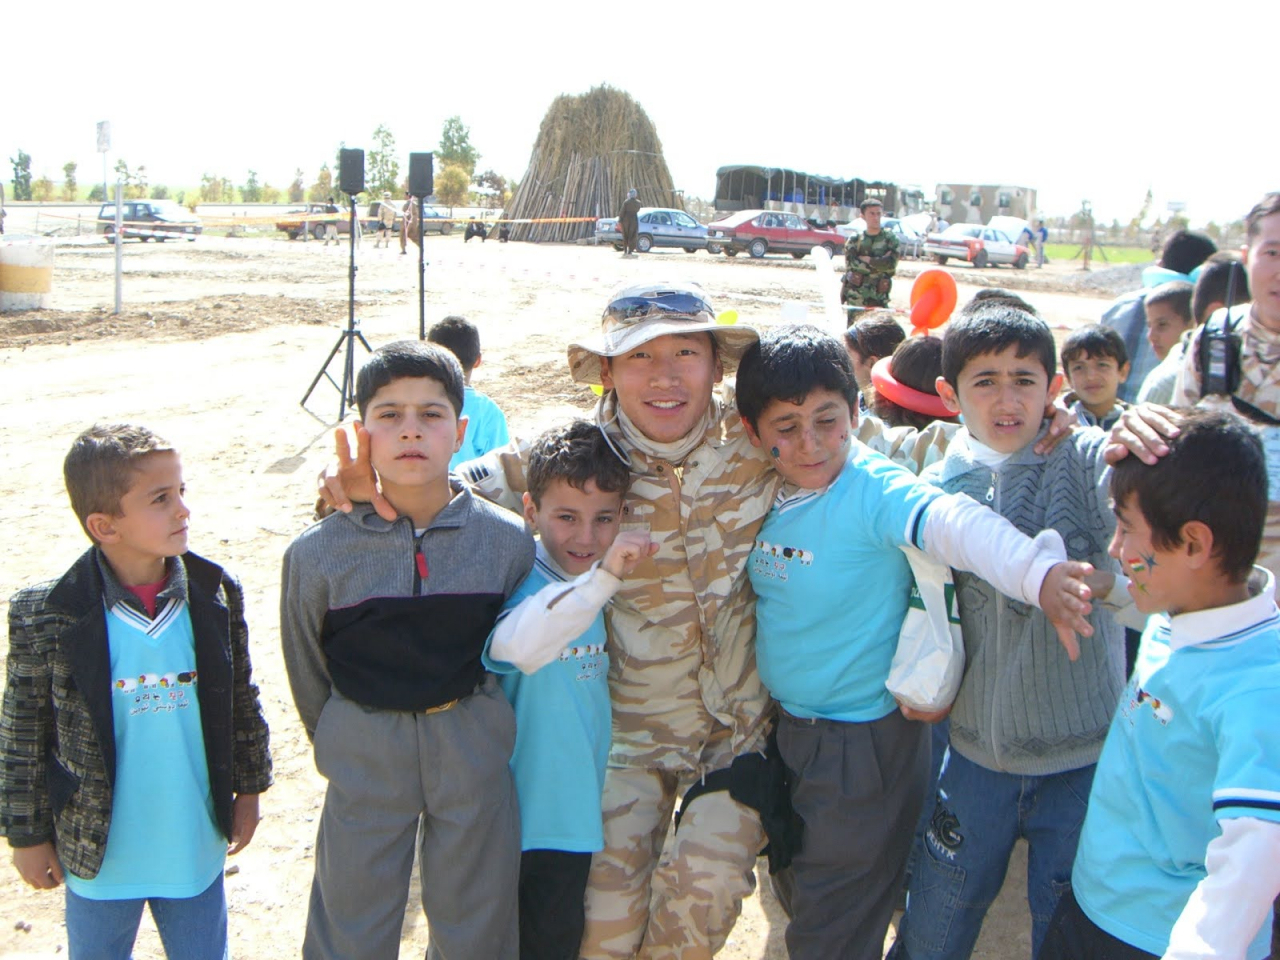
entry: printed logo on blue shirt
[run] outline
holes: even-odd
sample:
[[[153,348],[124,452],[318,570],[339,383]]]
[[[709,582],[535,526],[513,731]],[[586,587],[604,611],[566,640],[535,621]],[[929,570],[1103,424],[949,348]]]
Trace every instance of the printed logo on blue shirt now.
[[[117,678],[113,683],[113,695],[132,698],[133,705],[129,711],[129,717],[147,713],[165,713],[187,708],[195,701],[194,690],[197,680],[197,671],[173,672],[161,675],[153,674]]]
[[[564,662],[577,661],[576,681],[590,681],[598,678],[605,670],[606,661],[605,652],[605,643],[583,643],[564,648],[559,656],[559,660]]]
[[[803,566],[812,566],[814,559],[813,551],[802,548],[772,544],[759,538],[755,543],[755,550],[753,554],[753,571],[760,575],[787,581],[789,565],[794,561]]]

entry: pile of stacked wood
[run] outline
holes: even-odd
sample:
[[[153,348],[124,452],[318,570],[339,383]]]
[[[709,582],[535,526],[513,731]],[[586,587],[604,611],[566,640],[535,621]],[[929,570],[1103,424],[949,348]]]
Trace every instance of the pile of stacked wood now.
[[[553,103],[543,121],[527,169],[506,212],[507,219],[534,219],[590,217],[592,222],[512,224],[511,240],[572,241],[594,235],[594,218],[618,215],[629,190],[635,188],[642,205],[683,208],[662,154],[662,146],[655,129],[642,107],[625,92],[601,85],[582,95],[560,95]]]

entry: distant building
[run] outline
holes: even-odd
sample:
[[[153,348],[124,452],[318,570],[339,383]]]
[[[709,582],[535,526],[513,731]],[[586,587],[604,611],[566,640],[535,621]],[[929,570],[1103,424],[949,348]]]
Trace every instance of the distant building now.
[[[1036,214],[1036,190],[1027,187],[999,185],[937,184],[935,210],[939,217],[951,223],[988,223],[993,216],[1010,216],[1032,221]]]
[[[721,214],[751,209],[776,210],[795,213],[807,218],[847,222],[859,217],[858,207],[865,199],[874,197],[881,200],[887,215],[904,216],[924,209],[924,192],[918,188],[902,187],[890,182],[835,178],[788,169],[746,165],[731,165],[717,169],[714,209]]]

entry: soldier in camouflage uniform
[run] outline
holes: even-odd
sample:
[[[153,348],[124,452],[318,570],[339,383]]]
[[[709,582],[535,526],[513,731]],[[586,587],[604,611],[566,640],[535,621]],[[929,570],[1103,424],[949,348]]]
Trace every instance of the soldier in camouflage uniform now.
[[[1280,433],[1280,369],[1280,293],[1280,273],[1275,252],[1280,249],[1280,193],[1270,194],[1251,211],[1246,221],[1249,244],[1246,267],[1253,304],[1233,307],[1231,314],[1235,333],[1240,339],[1239,360],[1240,378],[1234,397],[1246,405],[1245,414],[1261,425],[1265,438]],[[1201,338],[1207,323],[1195,331],[1184,353],[1183,366],[1174,389],[1173,406],[1184,407],[1195,406],[1203,397],[1199,363]],[[1275,495],[1277,484],[1273,481],[1258,563],[1280,578],[1280,504]],[[1280,464],[1268,461],[1268,472],[1274,478],[1280,470]],[[1227,403],[1226,397],[1206,398],[1206,402]],[[1268,454],[1275,447],[1267,445]]]
[[[716,397],[713,386],[756,334],[746,327],[717,325],[702,292],[691,286],[666,289],[649,286],[617,292],[605,313],[602,339],[569,347],[574,380],[605,386],[596,419],[633,471],[622,522],[646,528],[660,550],[636,570],[616,596],[609,612],[614,740],[603,794],[605,849],[594,857],[588,891],[583,960],[709,958],[722,947],[754,882],[754,862],[765,840],[758,813],[722,792],[707,792],[686,805],[667,860],[660,860],[677,802],[696,781],[762,748],[774,708],[756,673],[754,653],[754,597],[745,573],[747,559],[780,483],[767,457],[751,445],[730,396]],[[869,418],[859,435],[887,455],[929,457],[943,446],[944,432],[888,431]],[[512,503],[513,480],[524,486],[514,450],[462,470],[481,492]]]
[[[896,235],[881,228],[883,208],[880,200],[868,199],[861,204],[860,209],[867,228],[860,234],[848,237],[845,244],[846,271],[842,281],[842,301],[849,307],[888,308],[891,288],[899,256],[899,245]]]
[[[646,528],[659,549],[625,581],[608,610],[613,740],[603,797],[605,848],[594,856],[587,895],[583,960],[708,960],[723,946],[754,883],[754,865],[765,839],[758,812],[720,791],[705,792],[686,805],[667,859],[661,859],[677,802],[695,782],[764,747],[774,707],[756,672],[754,598],[746,573],[747,558],[781,483],[766,453],[751,445],[728,389],[717,397],[714,384],[757,334],[745,326],[720,325],[700,288],[683,285],[623,289],[612,297],[602,319],[602,338],[568,348],[573,379],[606,388],[595,415],[613,447],[631,466],[632,482],[624,503],[624,526]],[[915,471],[940,456],[956,425],[937,423],[925,431],[891,428],[870,416],[858,423],[857,439]],[[460,467],[458,471],[480,494],[516,510],[525,489],[523,449],[516,442]],[[334,507],[369,498],[379,510],[395,511],[376,493],[365,450],[354,461],[340,439],[338,468],[322,476],[322,495]]]

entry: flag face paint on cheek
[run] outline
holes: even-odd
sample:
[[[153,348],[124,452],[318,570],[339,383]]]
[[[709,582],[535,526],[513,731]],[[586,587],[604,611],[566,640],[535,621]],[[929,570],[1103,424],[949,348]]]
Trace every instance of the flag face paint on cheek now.
[[[778,459],[780,456],[780,451],[778,447],[774,446],[770,450],[771,455],[774,459]]]

